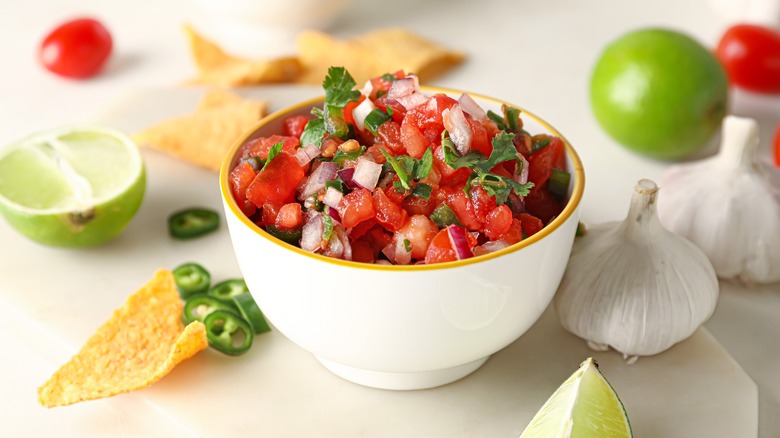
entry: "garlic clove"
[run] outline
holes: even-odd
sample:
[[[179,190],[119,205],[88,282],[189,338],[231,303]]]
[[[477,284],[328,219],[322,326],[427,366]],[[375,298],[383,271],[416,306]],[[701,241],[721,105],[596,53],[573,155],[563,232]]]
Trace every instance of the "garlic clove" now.
[[[665,193],[658,206],[660,219],[667,228],[689,239],[702,249],[711,261],[719,277],[746,283],[770,283],[780,280],[780,188],[775,169],[769,169],[756,162],[756,151],[759,143],[757,123],[751,119],[729,116],[724,120],[721,150],[716,156],[697,162],[670,167],[660,183]]]
[[[711,316],[717,303],[719,286],[713,268],[705,255],[692,243],[665,229],[657,218],[656,207],[658,188],[654,182],[644,179],[636,185],[627,217],[624,221],[606,223],[591,228],[586,235],[576,240],[563,279],[554,299],[554,306],[563,327],[586,340],[591,347],[597,349],[608,345],[628,357],[658,354],[688,337]]]

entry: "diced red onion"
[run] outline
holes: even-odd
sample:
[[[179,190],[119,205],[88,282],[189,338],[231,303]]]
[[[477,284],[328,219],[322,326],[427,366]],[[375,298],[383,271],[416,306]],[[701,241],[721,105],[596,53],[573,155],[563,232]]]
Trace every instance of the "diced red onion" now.
[[[302,249],[312,252],[315,252],[321,248],[324,227],[322,218],[320,213],[314,213],[307,218],[307,220],[302,229],[302,235],[300,243]]]
[[[455,225],[450,225],[447,229],[449,238],[452,246],[455,251],[457,259],[466,259],[474,256],[467,237],[465,228]]]
[[[312,143],[304,147],[297,149],[295,156],[301,166],[305,166],[313,159],[321,155],[321,151],[317,145]]]
[[[303,148],[300,148],[296,150],[295,157],[298,162],[300,166],[304,166],[308,164],[311,160],[308,156]]]
[[[396,245],[393,243],[391,243],[387,245],[382,249],[382,253],[389,259],[390,264],[395,264]]]
[[[347,234],[343,228],[339,223],[334,226],[334,237],[330,240],[338,240],[342,247],[342,258],[345,260],[352,260],[352,250],[350,242]]]
[[[494,252],[508,247],[509,245],[508,243],[502,240],[498,240],[496,241],[489,241],[483,244],[480,248],[484,249],[486,253]]]
[[[352,114],[355,121],[356,127],[361,131],[365,129],[364,123],[367,116],[375,107],[374,103],[369,99],[365,99],[353,109]]]
[[[322,162],[312,173],[300,189],[300,195],[299,199],[304,199],[316,192],[325,187],[325,182],[333,179],[337,176],[338,168],[338,164],[331,162]]]
[[[419,84],[416,76],[409,75],[411,76],[393,81],[387,95],[387,99],[396,99],[410,95],[415,92],[419,91]]]
[[[405,245],[403,239],[399,238],[395,245],[395,260],[396,264],[406,265],[410,263],[412,258],[411,251],[406,251]]]
[[[379,259],[375,261],[375,264],[388,265],[392,265],[392,263],[387,260],[381,259]]]
[[[357,162],[352,179],[354,183],[368,190],[373,190],[376,186],[382,170],[382,165],[372,161],[370,159],[363,157],[359,157]]]
[[[328,187],[326,191],[322,202],[326,205],[330,207],[336,208],[343,198],[343,193],[340,191],[332,187]]]
[[[525,184],[528,182],[529,168],[529,163],[526,159],[521,153],[517,153],[518,158],[522,161],[522,167],[519,173],[517,173],[512,177],[515,181],[521,184]]]
[[[340,224],[342,220],[341,216],[336,208],[332,207],[331,208],[329,205],[327,213],[332,219]]]
[[[409,95],[402,97],[396,99],[405,109],[410,110],[420,105],[425,104],[429,100],[428,96],[420,92],[416,92]]]
[[[449,136],[461,155],[464,155],[470,151],[472,138],[473,133],[469,124],[458,104],[442,111],[442,120],[445,128],[449,132]]]
[[[372,84],[370,79],[365,82],[363,87],[361,89],[361,94],[367,97],[370,95],[373,90],[373,84]]]
[[[462,110],[472,116],[476,120],[480,120],[486,117],[487,115],[486,111],[467,93],[463,93],[458,100]]]
[[[355,170],[354,168],[344,168],[337,172],[338,176],[345,184],[351,191],[359,187],[354,183],[353,178]]]

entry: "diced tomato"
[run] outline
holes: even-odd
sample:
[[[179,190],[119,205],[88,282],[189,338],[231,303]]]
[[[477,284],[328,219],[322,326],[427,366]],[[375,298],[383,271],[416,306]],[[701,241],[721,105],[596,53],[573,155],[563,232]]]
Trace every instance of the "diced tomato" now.
[[[279,209],[275,222],[275,225],[280,228],[287,229],[293,229],[302,227],[303,223],[303,217],[301,205],[296,202],[285,204]]]
[[[260,225],[262,226],[275,225],[278,214],[283,204],[273,203],[268,202],[262,205],[261,210],[261,218]]]
[[[381,150],[385,150],[385,152],[390,152],[386,146],[382,145],[373,145],[368,147],[366,151],[365,156],[375,162],[380,164],[384,164],[386,162],[386,158],[384,156],[381,152]]]
[[[303,115],[296,115],[288,117],[284,120],[284,132],[286,136],[293,137],[300,139],[301,135],[304,131],[305,127],[310,118]]]
[[[365,100],[365,96],[361,94],[359,99],[356,101],[351,101],[346,104],[343,110],[343,118],[345,122],[353,125],[354,127],[355,122],[353,114],[354,109],[362,102]]]
[[[539,190],[537,191],[532,191],[524,200],[526,211],[530,214],[542,220],[543,223],[547,223],[554,217],[559,214],[563,207],[556,197],[546,190]]]
[[[511,227],[513,220],[512,212],[506,204],[504,204],[495,208],[488,213],[483,232],[490,240],[496,240],[509,231]]]
[[[526,237],[530,237],[540,231],[544,226],[541,220],[535,216],[525,213],[520,213],[518,218],[521,222],[523,231]]]
[[[379,140],[376,144],[386,146],[392,153],[392,155],[401,155],[406,152],[403,144],[401,140],[401,128],[399,124],[391,120],[384,123],[378,128],[377,133]]]
[[[251,202],[246,199],[246,190],[255,177],[255,169],[247,162],[241,162],[231,171],[229,180],[232,194],[242,212],[248,217],[252,216],[255,212],[257,207]]]
[[[416,126],[405,119],[400,126],[400,138],[407,154],[417,159],[421,158],[428,147],[429,142],[427,140]]]
[[[446,163],[442,146],[436,145],[433,151],[434,164],[438,171],[441,177],[440,182],[441,185],[452,186],[462,185],[468,178],[471,173],[471,170],[467,168],[454,169]]]
[[[361,222],[375,217],[376,212],[373,204],[371,192],[363,188],[359,188],[344,196],[337,209],[341,215],[344,227],[348,229],[354,227]]]
[[[384,96],[374,101],[375,106],[385,112],[391,115],[392,119],[400,125],[405,118],[407,111],[405,107],[395,99],[386,99]],[[388,112],[388,108],[391,110]]]
[[[372,90],[369,97],[373,100],[377,99],[379,94],[380,96],[386,94],[389,90],[392,84],[393,80],[388,80],[382,75],[370,79],[372,86]],[[401,79],[406,77],[404,70],[399,70],[394,73],[390,75],[397,79]]]
[[[482,153],[489,157],[493,149],[491,141],[492,137],[489,138],[486,130],[482,123],[469,117],[467,119],[472,131],[471,149]]]
[[[266,165],[265,169],[258,173],[248,187],[246,191],[246,197],[258,207],[260,207],[269,202],[274,203],[284,203],[290,198],[294,196],[299,185],[304,178],[304,171],[294,156],[284,151],[282,151],[272,160]]]
[[[370,263],[376,262],[375,261],[376,254],[375,256],[371,243],[368,238],[359,238],[356,240],[352,240],[351,244],[352,254],[352,260],[357,262]]]
[[[551,137],[551,141],[548,147],[552,148],[553,157],[552,162],[553,164],[553,168],[564,170],[566,169],[566,157],[565,146],[562,139],[558,137]]]
[[[361,222],[351,229],[349,233],[350,239],[357,239],[363,236],[370,231],[373,227],[378,226],[376,219],[370,219]]]
[[[495,198],[490,196],[484,189],[482,186],[476,185],[471,188],[469,195],[473,211],[475,216],[480,223],[486,223],[486,218],[490,211],[496,208],[496,203]]]
[[[417,196],[408,196],[403,199],[402,206],[410,215],[422,215],[429,216],[433,212],[437,205],[432,196],[427,199]]]
[[[455,252],[451,245],[448,233],[446,228],[438,232],[431,241],[425,256],[425,263],[430,264],[457,260]]]
[[[390,200],[384,191],[380,188],[376,188],[373,193],[373,203],[376,214],[376,220],[386,229],[393,232],[399,230],[406,222],[408,218],[407,212],[396,203]]]
[[[282,150],[291,153],[300,145],[298,138],[290,136],[273,135],[270,137],[260,137],[249,142],[240,149],[239,157],[250,156],[257,156],[263,160],[267,159],[271,147],[277,143],[283,142],[283,146]]]
[[[500,132],[496,123],[490,119],[485,116],[481,121],[482,124],[488,138],[492,143],[492,139]]]
[[[445,203],[451,208],[462,225],[469,230],[474,231],[481,229],[482,224],[475,215],[474,207],[466,194],[462,190],[454,188],[443,188],[446,198]]]
[[[523,238],[523,233],[522,224],[521,220],[517,219],[512,219],[512,223],[510,225],[509,230],[501,235],[498,239],[510,245],[520,242]]]
[[[552,169],[554,156],[553,149],[549,147],[549,143],[548,146],[542,148],[532,154],[528,157],[529,167],[528,180],[534,183],[534,187],[530,190],[532,192],[540,191],[549,179]]]
[[[441,113],[446,108],[450,108],[456,104],[457,100],[440,93],[429,98],[427,102],[416,107],[407,112],[407,119],[418,128],[423,135],[432,143],[440,141],[441,134],[444,130]]]
[[[394,238],[394,242],[400,242],[404,240],[408,240],[411,247],[411,256],[415,259],[421,259],[425,257],[428,249],[429,244],[438,231],[438,226],[430,220],[427,216],[421,215],[415,215],[410,217],[404,226],[395,233]]]

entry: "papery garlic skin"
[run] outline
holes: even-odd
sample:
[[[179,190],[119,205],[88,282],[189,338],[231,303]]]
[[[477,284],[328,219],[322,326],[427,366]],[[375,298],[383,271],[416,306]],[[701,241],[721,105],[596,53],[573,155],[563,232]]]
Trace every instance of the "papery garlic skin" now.
[[[758,125],[754,120],[729,116],[724,120],[721,150],[718,155],[695,163],[671,167],[661,180],[662,195],[658,207],[660,220],[669,229],[691,240],[707,254],[719,277],[748,284],[780,282],[780,197],[775,183],[763,173],[755,158],[758,141]]]
[[[592,227],[586,235],[576,240],[561,284],[554,299],[555,309],[564,328],[588,341],[592,347],[609,346],[627,356],[640,356],[656,354],[687,338],[712,315],[717,304],[719,287],[715,273],[706,256],[692,243],[666,230],[658,220],[655,204],[657,186],[650,180],[641,180],[637,185],[627,218],[621,222],[612,222]]]

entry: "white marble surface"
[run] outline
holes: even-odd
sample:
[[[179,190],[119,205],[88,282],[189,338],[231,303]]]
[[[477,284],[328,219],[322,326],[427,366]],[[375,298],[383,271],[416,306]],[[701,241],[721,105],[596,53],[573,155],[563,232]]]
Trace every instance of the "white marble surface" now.
[[[204,419],[204,411],[226,410],[235,392],[225,389],[225,401],[211,398],[208,393],[170,391],[177,385],[187,386],[211,370],[215,373],[251,366],[264,351],[263,347],[253,350],[253,360],[228,362],[209,354],[188,364],[153,388],[134,394],[60,410],[45,411],[34,403],[34,391],[124,299],[126,292],[141,284],[157,266],[173,266],[188,256],[221,247],[228,237],[218,234],[191,245],[172,244],[151,253],[132,233],[165,234],[162,224],[171,206],[192,199],[218,199],[215,176],[171,161],[168,176],[197,174],[195,188],[150,174],[150,191],[140,216],[120,239],[101,249],[75,252],[43,248],[28,242],[0,223],[0,303],[10,314],[0,325],[3,396],[0,400],[0,418],[14,436],[58,434],[62,436],[217,434],[221,431],[189,419]],[[564,132],[581,154],[588,176],[582,218],[587,224],[616,219],[625,214],[632,185],[640,177],[658,178],[666,165],[635,156],[614,143],[599,129],[587,105],[588,75],[601,48],[611,39],[638,26],[667,26],[685,30],[708,45],[714,44],[727,22],[704,1],[623,2],[618,0],[585,2],[575,0],[470,2],[465,0],[418,2],[399,0],[391,4],[371,0],[358,2],[329,29],[339,35],[348,35],[385,25],[400,25],[467,53],[469,61],[434,83],[500,97],[533,110]],[[22,3],[0,0],[0,50],[4,60],[0,75],[0,143],[6,143],[41,128],[94,119],[151,86],[170,91],[194,73],[181,29],[183,21],[201,19],[185,0],[89,1],[42,0]],[[649,386],[659,391],[668,391],[665,403],[628,411],[645,436],[666,436],[670,426],[690,415],[707,415],[693,402],[716,400],[723,390],[748,401],[711,406],[710,421],[699,423],[702,434],[691,430],[688,436],[751,436],[751,386],[736,363],[757,383],[760,403],[759,437],[780,436],[780,380],[776,376],[780,358],[779,336],[780,284],[748,290],[724,284],[719,307],[707,327],[736,361],[732,363],[705,330],[665,355],[640,361],[637,368],[622,369],[609,355],[605,370],[621,394],[632,400],[652,369],[674,362],[675,353],[690,344],[704,345],[688,364],[714,354],[724,369],[704,368],[708,372],[725,372],[725,377],[701,382],[701,375],[681,375]],[[295,364],[296,376],[280,376],[275,388],[306,382],[343,395],[346,404],[330,408],[340,416],[319,416],[290,408],[301,404],[317,412],[313,390],[303,385],[268,402],[286,422],[269,424],[268,435],[287,424],[300,436],[326,430],[370,437],[394,431],[427,436],[456,431],[463,435],[516,436],[531,416],[508,389],[522,391],[521,380],[500,380],[518,370],[532,372],[523,350],[536,348],[530,335],[492,359],[479,374],[435,392],[407,395],[411,399],[427,399],[437,407],[424,415],[409,408],[420,402],[399,402],[403,394],[380,396],[323,375],[317,363],[278,337],[272,337],[267,346],[275,359],[287,358]],[[41,69],[34,60],[38,42],[57,21],[77,15],[94,15],[105,22],[115,37],[115,54],[103,76],[77,83],[59,78]],[[731,111],[762,121],[763,149],[768,147],[769,134],[780,118],[780,98],[734,92]],[[540,353],[540,367],[550,370],[546,381],[532,380],[538,404],[572,371],[583,353],[574,346],[557,360]],[[488,402],[469,410],[463,395],[480,384],[497,391],[497,399],[513,400],[505,414]],[[209,260],[214,274],[227,277],[237,271],[228,245]],[[263,411],[235,424],[235,432],[250,432],[271,414]],[[744,429],[718,428],[725,415],[742,415]],[[361,414],[360,400],[373,400],[376,414],[369,418]],[[146,116],[166,116],[169,107],[163,104],[145,109]],[[676,391],[677,382],[701,384],[694,393]],[[53,306],[46,298],[65,293],[67,306]],[[50,273],[68,273],[67,281],[53,281]],[[135,262],[128,266],[118,265],[130,254]],[[452,429],[434,429],[449,420]],[[406,429],[387,429],[398,422]]]

